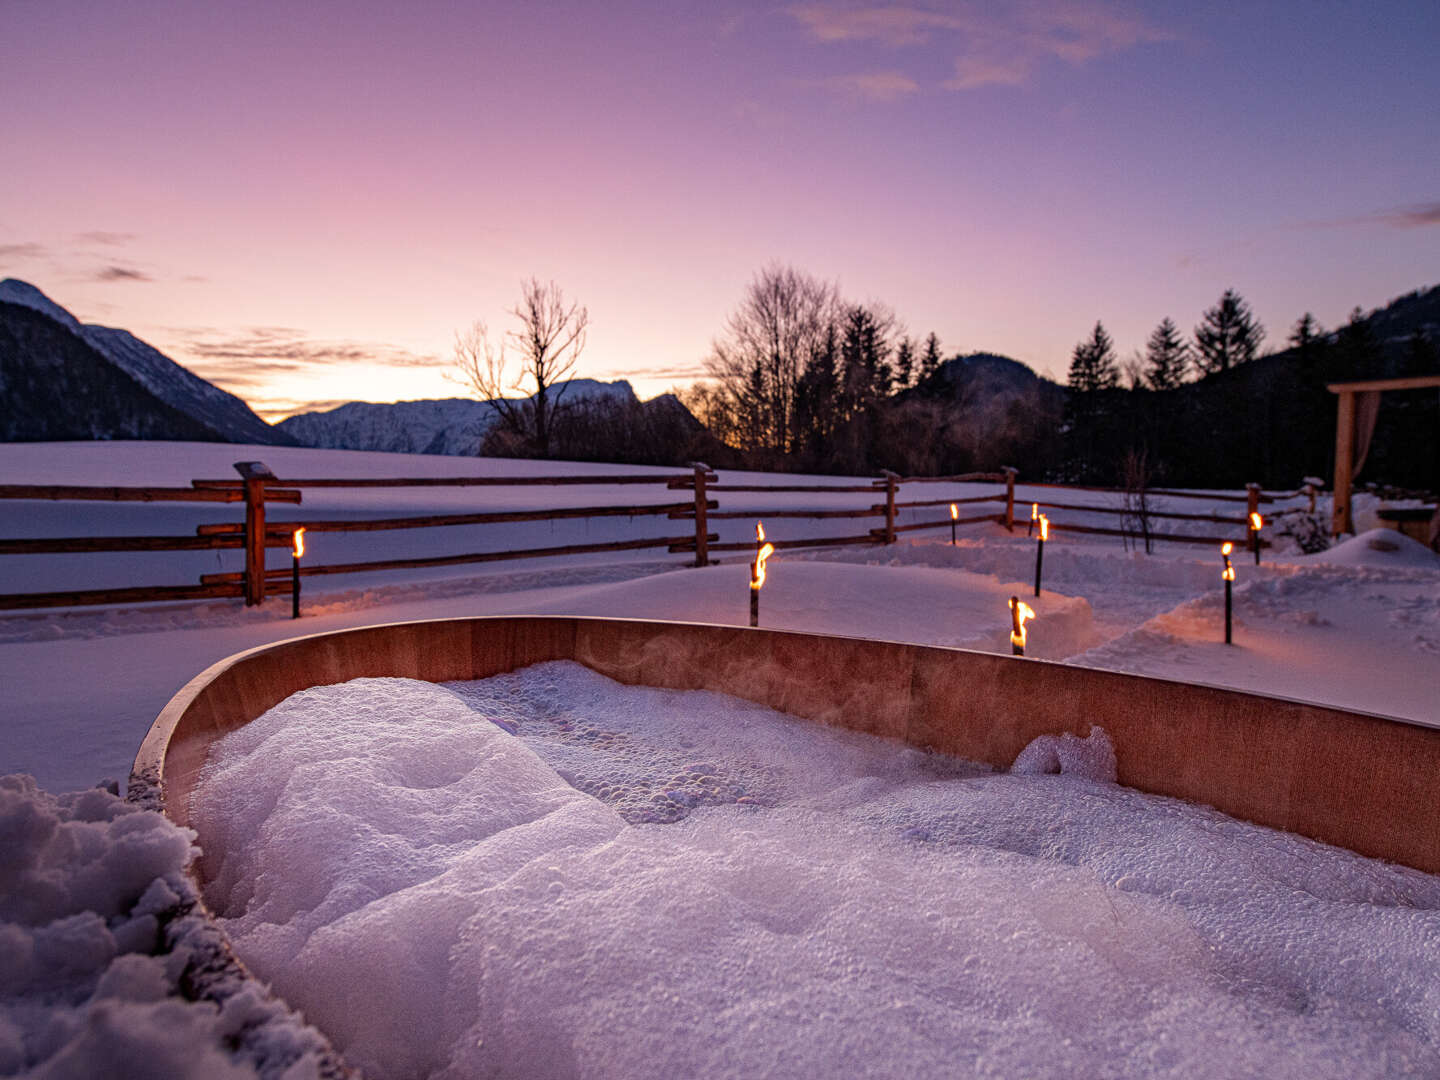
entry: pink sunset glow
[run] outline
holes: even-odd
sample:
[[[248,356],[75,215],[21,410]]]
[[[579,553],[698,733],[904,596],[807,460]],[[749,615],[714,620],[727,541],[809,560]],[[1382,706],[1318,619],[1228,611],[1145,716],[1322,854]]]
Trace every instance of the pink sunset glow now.
[[[1327,326],[1434,279],[1440,140],[1431,114],[1440,90],[1432,56],[1440,19],[1434,7],[1393,1],[1321,14],[1299,2],[1240,11],[1228,5],[1039,0],[1002,9],[986,4],[611,5],[129,4],[24,1],[6,6],[0,58],[7,196],[0,218],[0,274],[31,281],[84,320],[126,327],[275,419],[310,404],[459,395],[445,379],[454,333],[479,318],[500,326],[523,278],[553,279],[591,311],[592,333],[577,375],[630,379],[643,397],[699,377],[709,344],[757,268],[775,259],[838,282],[848,297],[886,301],[914,334],[938,333],[946,351],[996,350],[1062,379],[1071,346],[1101,317],[1126,354],[1166,315],[1187,329],[1227,286],[1242,291],[1276,340],[1307,309]]]

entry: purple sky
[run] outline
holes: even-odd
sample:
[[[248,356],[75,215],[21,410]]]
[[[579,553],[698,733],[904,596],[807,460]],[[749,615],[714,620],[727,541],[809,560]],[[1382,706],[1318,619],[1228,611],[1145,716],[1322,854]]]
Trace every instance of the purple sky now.
[[[500,3],[233,3],[6,0],[0,20],[1,274],[29,280],[84,320],[127,327],[274,418],[312,402],[454,396],[445,380],[454,333],[478,318],[503,328],[523,277],[552,278],[589,309],[593,327],[581,374],[630,378],[643,397],[690,380],[755,270],[775,259],[839,282],[847,297],[886,301],[915,335],[937,331],[947,352],[992,349],[1063,379],[1072,346],[1101,318],[1126,355],[1167,315],[1188,331],[1227,286],[1247,297],[1277,345],[1306,309],[1328,326],[1440,277],[1440,4],[1419,1],[1111,4],[1097,0],[932,4]]]

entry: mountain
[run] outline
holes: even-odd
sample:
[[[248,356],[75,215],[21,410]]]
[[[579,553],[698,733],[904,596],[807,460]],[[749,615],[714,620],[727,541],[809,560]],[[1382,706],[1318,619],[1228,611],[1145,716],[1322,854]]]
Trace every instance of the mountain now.
[[[101,439],[132,439],[218,441],[216,430],[163,401],[60,321],[37,307],[0,301],[0,441],[55,441]]]
[[[101,398],[87,405],[83,427],[92,433],[63,436],[40,434],[25,438],[179,438],[212,441],[292,445],[294,440],[262,420],[239,398],[202,379],[125,330],[81,323],[32,284],[14,279],[0,280],[0,302],[11,308],[24,308],[39,314],[63,334],[41,334],[30,328],[13,330],[8,339],[9,350],[0,355],[0,361],[13,379],[30,382],[21,372],[47,371],[53,379],[58,360],[66,356],[94,375],[97,358],[189,423],[180,423],[162,409],[149,421],[140,419],[148,410],[130,390],[117,391],[123,404],[110,424],[104,418]],[[0,430],[77,430],[64,413],[69,398],[48,404],[49,411],[38,411],[39,398],[31,404],[6,396]],[[151,430],[185,430],[188,434],[138,436],[132,433],[137,423]],[[78,352],[69,346],[73,337],[95,354],[81,363]],[[107,386],[124,387],[125,381],[97,375]],[[24,411],[32,414],[27,420],[16,419]]]
[[[280,422],[278,429],[302,445],[322,448],[470,456],[478,456],[487,434],[499,420],[499,411],[492,402],[457,398],[382,403],[352,402],[324,412],[299,413]],[[554,386],[552,394],[564,387],[560,408],[589,411],[640,404],[629,383],[622,380],[609,383],[577,378]]]
[[[1053,401],[1063,400],[1063,387],[1036,374],[1030,367],[1013,359],[992,353],[978,352],[967,355],[958,355],[942,363],[937,370],[934,382],[926,388],[933,396],[950,397],[963,403],[985,405],[1005,402],[1016,397],[1038,393]]]

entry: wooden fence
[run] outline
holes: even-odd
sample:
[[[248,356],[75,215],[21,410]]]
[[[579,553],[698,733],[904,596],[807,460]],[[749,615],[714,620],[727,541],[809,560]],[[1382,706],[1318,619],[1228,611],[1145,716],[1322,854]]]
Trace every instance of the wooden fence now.
[[[190,488],[0,485],[0,500],[53,500],[244,503],[244,521],[199,524],[193,536],[125,536],[0,539],[0,555],[243,549],[244,570],[200,575],[199,583],[60,591],[0,594],[0,610],[240,597],[250,606],[292,590],[292,569],[266,569],[265,550],[291,547],[294,532],[358,532],[610,517],[660,517],[692,523],[684,534],[534,548],[299,566],[301,577],[473,564],[505,560],[664,548],[670,553],[694,553],[693,566],[707,566],[713,552],[752,551],[754,541],[720,543],[711,522],[756,518],[756,510],[720,511],[717,496],[729,493],[818,494],[860,494],[884,498],[855,508],[765,510],[765,519],[884,519],[881,525],[853,535],[770,538],[776,549],[893,543],[899,533],[992,521],[1012,531],[1016,525],[1016,470],[937,477],[903,477],[888,471],[869,484],[722,484],[707,466],[696,462],[688,473],[444,478],[278,478],[260,462],[240,462],[237,479],[193,480]],[[598,485],[659,485],[689,494],[683,501],[358,519],[266,522],[269,504],[302,504],[302,489],[463,487],[467,488]],[[1217,544],[1226,539],[1243,543],[1247,533],[1223,537],[1150,532],[1150,519],[1202,521],[1247,528],[1249,511],[1301,493],[1264,493],[1253,483],[1242,496],[1159,490],[1147,495],[1247,504],[1247,517],[1148,511],[1137,529],[1135,509],[1044,500],[1033,503],[1036,509],[1129,516],[1118,529],[1051,520],[1051,530],[1119,536],[1141,541]],[[898,499],[902,487],[939,483],[996,484],[996,493],[956,499]],[[955,515],[898,525],[899,511],[953,506]],[[1027,487],[1126,495],[1116,489],[1033,483]],[[999,503],[991,512],[959,516],[958,507]]]

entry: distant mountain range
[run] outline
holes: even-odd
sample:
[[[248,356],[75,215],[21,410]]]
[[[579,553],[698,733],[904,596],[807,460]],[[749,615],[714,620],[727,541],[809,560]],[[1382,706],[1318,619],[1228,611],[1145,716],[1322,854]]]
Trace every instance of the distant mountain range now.
[[[477,456],[487,434],[501,417],[493,402],[458,398],[383,403],[351,402],[323,412],[298,413],[279,423],[278,428],[301,445],[324,448],[467,456]],[[629,383],[623,380],[607,383],[578,378],[555,386],[561,408],[581,404],[604,407],[650,407],[652,402],[640,403]]]
[[[386,403],[352,402],[327,411],[300,413],[273,427],[253,412],[242,400],[199,377],[125,330],[84,324],[33,285],[13,278],[0,281],[0,441],[51,441],[93,439],[187,440],[290,445],[359,450],[475,456],[500,415],[493,402],[457,398]],[[701,426],[671,394],[641,403],[629,383],[576,379],[553,387],[561,405],[585,413],[590,421],[614,415],[627,433],[640,426],[650,434],[657,425],[686,434]]]
[[[239,398],[202,379],[125,330],[83,324],[33,285],[14,279],[0,280],[0,441],[138,438],[294,445],[294,439],[265,422]]]

